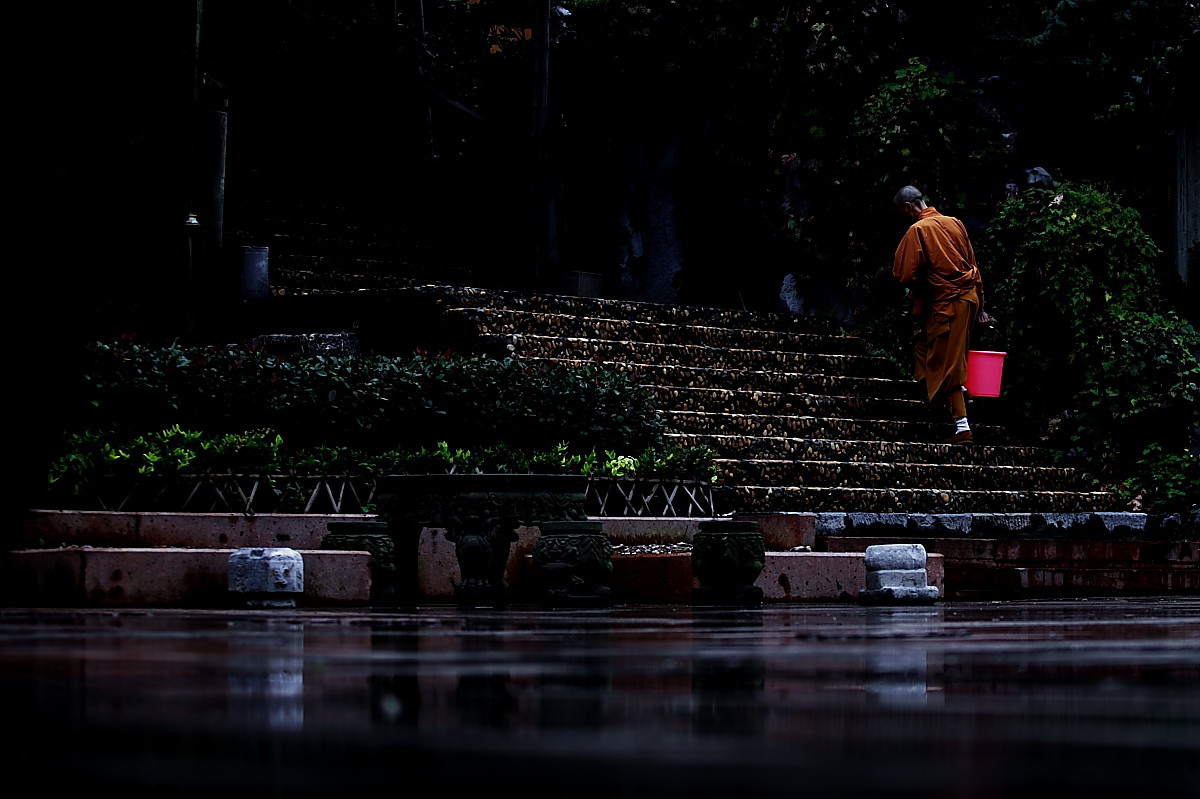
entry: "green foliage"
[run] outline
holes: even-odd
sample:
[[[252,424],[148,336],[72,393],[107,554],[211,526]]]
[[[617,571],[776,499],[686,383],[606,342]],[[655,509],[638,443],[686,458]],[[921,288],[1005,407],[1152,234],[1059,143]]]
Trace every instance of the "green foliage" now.
[[[639,450],[593,450],[581,452],[564,441],[547,448],[527,449],[503,444],[466,449],[450,447],[445,441],[414,451],[386,452],[374,461],[373,466],[376,474],[451,473],[516,473],[581,474],[595,477],[712,480],[716,477],[715,450],[701,446],[656,445]]]
[[[1187,79],[1188,45],[1194,45],[1200,28],[1200,5],[1184,0],[1163,2],[1095,0],[1052,0],[1044,4],[1041,27],[1024,38],[1019,49],[1023,56],[1053,60],[1062,68],[1055,78],[1071,85],[1091,87],[1086,91],[1072,92],[1071,103],[1086,98],[1098,123],[1146,112],[1171,116],[1186,111],[1194,102]]]
[[[48,480],[51,496],[62,498],[80,496],[94,489],[97,479],[108,477],[129,481],[136,479],[168,480],[182,474],[225,473],[271,473],[279,470],[282,438],[272,430],[253,430],[241,433],[208,434],[174,425],[159,431],[125,437],[113,430],[91,429],[67,434],[60,454],[50,465]]]
[[[515,441],[531,447],[548,447],[565,440],[582,449],[601,447],[645,447],[660,441],[664,424],[654,397],[625,374],[595,364],[577,368],[479,356],[345,357],[318,356],[284,359],[251,349],[145,345],[123,341],[92,344],[81,394],[86,400],[79,417],[84,426],[106,426],[133,433],[173,424],[211,432],[274,428],[294,446],[349,446],[378,452],[399,447],[413,448],[445,440],[455,445],[489,445]]]
[[[1190,451],[1186,446],[1178,446],[1173,450],[1168,450],[1164,444],[1154,443],[1148,445],[1137,463],[1137,468],[1126,484],[1117,487],[1139,507],[1186,510],[1195,506],[1200,493],[1200,459],[1194,449]]]
[[[670,446],[663,441],[663,419],[653,396],[625,374],[598,365],[574,368],[479,356],[347,357],[279,358],[254,349],[146,345],[121,341],[93,343],[79,395],[78,427],[66,430],[48,477],[50,495],[62,501],[95,492],[98,480],[166,481],[180,474],[306,474],[375,476],[389,473],[535,472],[713,479],[712,450]]]
[[[1101,187],[1065,185],[1057,189],[1031,190],[1003,203],[984,237],[977,244],[977,254],[984,265],[988,307],[997,314],[1014,356],[1010,390],[1026,404],[1026,409],[1044,417],[1050,411],[1066,407],[1088,374],[1100,374],[1096,346],[1116,324],[1113,315],[1127,311],[1152,309],[1158,306],[1157,246],[1142,230],[1137,210],[1122,206]]]
[[[995,175],[994,187],[1000,186],[1006,158],[999,120],[986,105],[981,94],[951,72],[934,69],[918,58],[913,58],[884,78],[855,115],[848,146],[848,160],[853,163],[863,185],[876,186],[885,198],[907,183],[914,183],[957,216],[976,209],[983,201],[993,202],[989,195],[971,197],[972,182]]]
[[[1045,422],[1045,440],[1069,457],[1077,459],[1107,485],[1130,484],[1159,506],[1200,499],[1200,491],[1180,489],[1188,469],[1168,475],[1164,471],[1198,455],[1179,442],[1195,441],[1200,429],[1200,333],[1165,304],[1159,283],[1158,248],[1142,229],[1139,214],[1100,186],[1067,184],[1053,190],[1032,190],[1004,203],[978,248],[986,268],[988,305],[997,315],[1008,343],[1005,380],[1007,400],[1022,415]]]
[[[525,448],[503,444],[465,448],[439,441],[429,446],[374,453],[343,446],[319,445],[295,449],[286,447],[281,436],[267,429],[239,434],[208,434],[172,427],[159,432],[122,439],[109,432],[92,430],[70,436],[63,454],[52,463],[48,477],[48,499],[63,506],[74,507],[105,491],[102,486],[111,479],[123,488],[151,482],[164,486],[182,475],[246,474],[251,475],[343,475],[370,480],[388,474],[440,474],[505,473],[579,474],[596,477],[699,480],[716,481],[715,451],[708,447],[660,445],[626,451],[581,451],[564,441],[545,448]]]

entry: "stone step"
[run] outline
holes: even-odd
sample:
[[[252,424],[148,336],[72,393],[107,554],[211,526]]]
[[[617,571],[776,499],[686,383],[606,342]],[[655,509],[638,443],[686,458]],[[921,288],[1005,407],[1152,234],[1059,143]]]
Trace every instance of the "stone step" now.
[[[520,311],[566,314],[588,317],[627,319],[683,325],[771,330],[785,332],[831,335],[847,335],[844,327],[830,319],[776,312],[753,312],[722,308],[676,305],[542,293],[528,293],[498,289],[440,285],[426,285],[404,290],[407,295],[444,308],[501,308]]]
[[[71,546],[62,548],[13,550],[2,554],[6,578],[0,595],[9,606],[76,607],[134,607],[245,608],[247,599],[229,587],[229,560],[239,549],[191,547],[117,547]],[[371,600],[371,554],[365,551],[323,550],[298,550],[303,567],[303,592],[285,596],[298,607],[363,606]]]
[[[1200,591],[1200,542],[1175,540],[1136,540],[1040,538],[1036,537],[952,538],[909,531],[902,537],[819,535],[817,547],[828,552],[864,552],[868,546],[899,541],[922,544],[927,550],[941,553],[945,559],[946,598],[953,600],[988,600],[1022,598],[1194,594]]]
[[[472,325],[482,336],[536,336],[596,340],[653,343],[668,345],[701,345],[731,349],[847,355],[868,355],[867,343],[863,339],[847,335],[836,335],[725,327],[695,324],[689,325],[624,318],[580,316],[574,314],[520,311],[507,308],[470,308],[447,309],[444,313],[449,317],[460,316],[464,324]]]
[[[939,443],[949,432],[945,421],[904,421],[885,419],[865,419],[758,413],[732,413],[677,410],[664,410],[669,436],[683,443],[708,436],[873,442],[927,442],[923,445],[941,447]],[[1005,427],[991,425],[979,425],[973,423],[972,427],[980,443],[975,449],[986,448],[985,442],[991,442],[990,457],[998,456],[998,446],[1011,458],[1036,465],[1047,465],[1054,459],[1046,449],[1018,444]],[[951,457],[969,452],[971,448],[955,447],[953,451],[937,450],[940,457]]]
[[[643,370],[636,365],[627,365],[638,381],[654,395],[662,408],[667,411],[788,416],[807,416],[823,418],[870,420],[887,420],[930,423],[935,421],[926,402],[916,400],[891,398],[879,395],[888,393],[889,387],[898,394],[901,389],[889,380],[872,386],[868,381],[845,379],[802,379],[790,390],[777,391],[754,386],[753,377],[761,373],[715,373],[702,370],[690,370],[693,383],[720,382],[737,387],[712,387],[688,384],[683,370],[678,370],[677,384],[662,384],[654,379],[658,376],[654,366]],[[781,383],[785,380],[762,374],[766,380]],[[832,393],[837,389],[848,389],[856,393]],[[938,419],[944,426],[946,419]]]
[[[968,405],[976,438],[972,447],[943,445],[951,430],[947,419],[929,405],[917,384],[830,320],[774,314],[441,285],[413,287],[392,292],[378,308],[404,308],[404,316],[443,328],[484,351],[517,355],[531,364],[550,363],[575,367],[602,365],[626,373],[652,393],[665,413],[669,441],[710,446],[720,454],[722,510],[729,512],[1069,512],[1118,510],[1122,501],[1112,493],[1093,491],[1085,475],[1055,463],[1050,453],[1007,425],[990,423],[991,402],[980,397]]]
[[[6,606],[230,609],[246,607],[247,598],[229,590],[229,561],[238,549],[69,547],[49,550],[21,550],[5,553],[6,574],[10,577],[0,592]],[[854,552],[767,552],[764,567],[755,584],[762,589],[762,602],[854,602],[867,581],[863,554]],[[369,552],[361,551],[317,550],[299,552],[304,569],[303,592],[286,596],[298,608],[391,606],[391,600],[373,600]],[[610,582],[613,604],[691,604],[697,583],[693,575],[690,552],[656,554],[613,554]],[[508,596],[512,603],[539,603],[538,580],[531,554],[520,554],[510,561]],[[439,572],[425,576],[431,587],[446,586],[418,597],[416,604],[452,603],[457,567],[444,565]],[[943,596],[945,567],[941,554],[928,555],[927,580]]]
[[[863,554],[869,546],[897,543],[920,544],[928,554],[928,577],[946,600],[966,600],[1123,595],[1193,595],[1200,591],[1200,541],[1173,538],[1162,519],[1152,526],[1144,513],[1062,513],[1058,514],[772,514],[738,517],[759,522],[769,549],[759,581],[766,602],[855,601],[866,580]],[[373,521],[374,516],[281,514],[248,517],[238,514],[177,514],[34,511],[20,538],[62,541],[114,539],[137,542],[134,546],[82,546],[77,543],[7,552],[3,598],[9,605],[143,607],[228,607],[240,600],[226,591],[229,556],[250,540],[268,546],[291,542],[304,559],[305,589],[298,606],[370,605],[372,572],[369,552],[307,548],[322,538],[331,521]],[[605,520],[605,532],[618,546],[613,558],[612,586],[615,603],[689,603],[694,583],[688,551],[633,554],[623,542],[676,542],[675,551],[690,542],[702,519]],[[453,602],[452,584],[456,573],[453,548],[437,530],[425,530],[420,538],[420,602]],[[519,528],[508,571],[515,601],[535,601],[537,594],[531,552],[537,529]]]
[[[35,510],[18,538],[35,547],[3,553],[6,581],[0,588],[0,596],[8,605],[131,607],[232,607],[244,600],[228,591],[229,557],[245,547],[287,546],[300,553],[304,568],[304,593],[296,598],[297,606],[317,607],[380,604],[372,555],[365,551],[320,548],[331,523],[374,522],[374,515],[269,514],[250,517],[240,514],[131,513]],[[784,515],[760,520],[769,550],[758,582],[765,602],[853,601],[866,582],[862,554],[800,551],[813,542],[813,516],[791,517]],[[651,543],[670,543],[685,550],[704,519],[624,519],[603,520],[605,533],[615,545],[611,583],[614,603],[691,603],[695,583],[688,551],[635,553],[623,549]],[[424,529],[416,541],[410,559],[396,564],[413,572],[415,603],[453,602],[458,569],[454,547],[440,530]],[[506,572],[513,601],[537,601],[539,581],[531,557],[539,530],[523,527],[517,529]],[[941,555],[930,554],[928,582],[943,591]],[[55,541],[55,548],[37,547]]]
[[[881,359],[873,356],[726,348],[720,346],[559,337],[537,335],[509,334],[504,337],[504,345],[522,356],[560,361],[613,362],[653,365],[661,370],[676,368],[714,372],[740,371],[749,373],[777,375],[791,383],[797,375],[896,379],[895,369]],[[748,387],[765,387],[757,382]]]
[[[846,512],[801,514],[806,520],[811,519],[813,544],[819,538],[934,538],[960,541],[1001,538],[1032,538],[1086,540],[1126,540],[1149,541],[1177,540],[1178,521],[1165,517],[1151,517],[1145,513],[1124,511],[1102,512],[1083,511],[1079,512],[930,513],[926,514]]]
[[[709,445],[721,458],[753,460],[783,460],[791,462],[830,462],[892,464],[926,464],[968,466],[1054,468],[1054,458],[1048,451],[1027,447],[981,445],[965,446],[898,441],[858,440],[848,437],[816,439],[782,435],[764,436],[731,435],[718,433],[667,433],[668,439],[679,446]],[[1074,477],[1074,470],[1063,469],[1064,477]]]
[[[728,510],[744,513],[801,512],[844,514],[853,511],[869,513],[935,514],[958,513],[1061,513],[1119,511],[1126,502],[1118,495],[1100,491],[1085,492],[1050,490],[992,490],[920,488],[867,488],[850,486],[824,487],[785,485],[721,486],[716,495],[718,513]]]
[[[630,374],[633,379],[653,392],[665,409],[682,410],[703,409],[733,412],[826,413],[848,417],[930,419],[928,404],[915,396],[915,387],[911,381],[832,375],[812,375],[736,369],[713,369],[680,365],[666,365],[642,362],[606,361],[605,366],[619,372]],[[552,363],[574,368],[597,365],[595,361],[583,359],[546,359],[535,356],[524,359],[531,364]]]
[[[828,487],[931,489],[942,491],[956,491],[967,486],[976,491],[1037,491],[1053,485],[1059,491],[1089,492],[1090,481],[1073,470],[1053,467],[996,466],[975,464],[901,463],[884,463],[837,461],[813,461],[716,458],[715,463],[722,486],[757,485]]]

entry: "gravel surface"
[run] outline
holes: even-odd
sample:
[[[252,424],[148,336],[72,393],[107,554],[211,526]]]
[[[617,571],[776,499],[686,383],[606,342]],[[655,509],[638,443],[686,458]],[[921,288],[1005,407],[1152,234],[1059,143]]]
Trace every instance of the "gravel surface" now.
[[[613,554],[618,555],[655,554],[691,553],[693,546],[685,541],[675,543],[657,543],[632,545],[628,544],[613,544]]]

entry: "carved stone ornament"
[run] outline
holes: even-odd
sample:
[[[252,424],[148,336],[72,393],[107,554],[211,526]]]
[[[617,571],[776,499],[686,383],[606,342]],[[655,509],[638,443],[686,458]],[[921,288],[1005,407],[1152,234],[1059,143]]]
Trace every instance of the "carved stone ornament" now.
[[[599,521],[551,521],[540,524],[540,533],[533,550],[533,561],[541,576],[544,600],[550,606],[604,606],[610,603],[611,596],[610,581],[612,570],[612,544],[603,532],[603,523]]]
[[[461,579],[455,584],[455,597],[462,607],[497,607],[506,604],[508,586],[504,574],[518,526],[534,527],[548,521],[584,519],[584,501],[587,484],[587,476],[551,474],[431,474],[427,475],[393,475],[381,479],[377,502],[379,516],[397,528],[415,526],[443,528],[447,539],[454,543]]]
[[[756,521],[714,520],[702,522],[693,538],[692,567],[699,586],[694,590],[694,601],[698,604],[742,605],[761,605],[763,593],[761,588],[755,585],[765,566],[765,541]]]

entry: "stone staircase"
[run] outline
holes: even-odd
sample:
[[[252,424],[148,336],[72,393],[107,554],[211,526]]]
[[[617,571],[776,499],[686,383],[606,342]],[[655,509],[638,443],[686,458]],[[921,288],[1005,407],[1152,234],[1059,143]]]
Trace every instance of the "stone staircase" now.
[[[403,290],[475,335],[474,345],[479,351],[512,352],[529,361],[574,365],[600,362],[632,375],[655,394],[666,414],[670,440],[685,445],[708,445],[718,452],[719,491],[725,513],[901,514],[906,516],[958,514],[1022,516],[1016,523],[1042,524],[1049,514],[1069,524],[1098,513],[1119,513],[1123,524],[1141,527],[1144,515],[1125,513],[1119,495],[1094,489],[1085,473],[1056,465],[1050,452],[1024,441],[1001,425],[977,421],[974,446],[938,444],[950,432],[948,423],[923,400],[916,382],[903,376],[890,361],[870,353],[869,343],[824,320],[809,317],[444,286],[424,286]],[[982,397],[971,404],[973,410],[990,400]]]
[[[922,544],[929,552],[944,553],[948,598],[1200,592],[1200,542],[1182,537],[1171,521],[1127,510],[1117,493],[1097,489],[1087,474],[1061,465],[1027,433],[999,422],[990,398],[975,398],[970,407],[976,439],[969,447],[941,444],[949,425],[923,398],[917,384],[886,359],[871,353],[870,344],[831,322],[811,317],[429,284],[399,290],[390,301],[444,333],[458,347],[570,365],[601,362],[632,375],[658,397],[668,420],[668,438],[682,445],[708,445],[718,453],[717,514],[757,519],[769,527],[793,531],[775,540],[808,542],[807,549],[831,553],[863,552],[869,545],[901,541]]]
[[[798,544],[833,555],[888,541],[921,542],[929,552],[946,552],[947,595],[1028,596],[1041,594],[1200,591],[1200,547],[1192,525],[1181,532],[1168,520],[1127,511],[1115,494],[1096,490],[1086,475],[1062,466],[1005,412],[1004,398],[978,398],[968,408],[977,443],[966,447],[942,445],[948,424],[925,403],[915,383],[886,360],[872,356],[870,344],[832,322],[786,314],[648,304],[569,294],[603,294],[604,290],[530,294],[531,280],[503,261],[456,264],[450,248],[422,248],[400,228],[408,217],[370,203],[310,203],[305,207],[264,185],[238,195],[250,204],[232,212],[230,243],[270,246],[272,299],[243,308],[245,331],[347,335],[348,345],[402,356],[418,345],[428,350],[476,348],[568,363],[602,362],[634,374],[658,396],[667,416],[671,437],[682,444],[706,443],[720,453],[719,512],[758,517],[776,549]],[[625,540],[673,540],[672,529],[634,532],[622,522]]]

